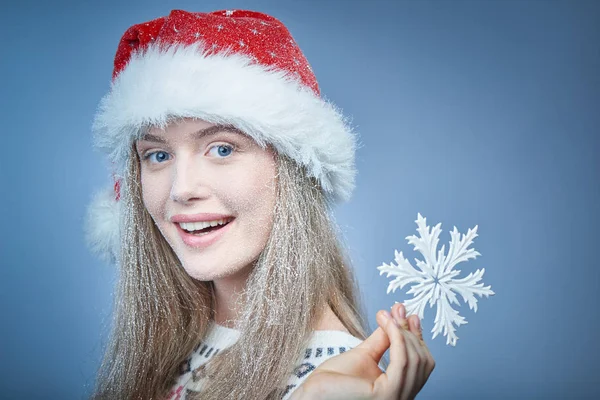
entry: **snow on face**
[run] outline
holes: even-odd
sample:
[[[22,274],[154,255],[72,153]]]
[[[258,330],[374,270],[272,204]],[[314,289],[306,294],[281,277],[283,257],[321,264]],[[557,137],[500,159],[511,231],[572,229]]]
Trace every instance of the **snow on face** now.
[[[171,124],[165,129],[152,128],[136,145],[141,164],[141,179],[144,204],[164,237],[178,257],[187,273],[196,280],[207,281],[223,278],[245,280],[253,263],[264,248],[272,228],[275,199],[276,167],[273,151],[261,147],[244,134],[200,120],[185,119],[181,122]],[[185,233],[179,224],[172,221],[173,217],[196,215],[205,213],[216,214],[234,218],[223,229],[218,238],[207,243],[201,243],[200,237]]]

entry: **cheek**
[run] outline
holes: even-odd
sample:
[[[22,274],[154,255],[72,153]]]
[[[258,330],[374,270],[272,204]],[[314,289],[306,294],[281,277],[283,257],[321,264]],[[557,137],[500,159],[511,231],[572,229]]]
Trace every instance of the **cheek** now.
[[[247,170],[236,179],[231,181],[231,189],[230,196],[236,199],[242,211],[270,209],[274,203],[275,193],[275,184],[274,173],[268,168],[253,167],[256,169]]]
[[[225,192],[221,196],[229,210],[234,212],[244,219],[246,228],[252,226],[252,230],[256,234],[260,233],[262,237],[265,230],[270,231],[275,202],[276,186],[274,166],[262,163],[248,168],[241,169],[235,174],[228,174],[227,184],[222,186]]]
[[[162,206],[164,203],[164,190],[166,182],[163,183],[159,176],[154,176],[150,179],[146,175],[142,174],[141,178],[142,196],[144,205],[152,217],[156,220],[156,218],[162,211]]]

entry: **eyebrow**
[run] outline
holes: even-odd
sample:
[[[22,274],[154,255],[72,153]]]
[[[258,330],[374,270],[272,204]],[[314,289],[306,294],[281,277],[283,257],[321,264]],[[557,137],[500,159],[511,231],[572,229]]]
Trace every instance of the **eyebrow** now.
[[[199,139],[203,137],[216,134],[220,132],[230,132],[245,135],[242,131],[235,127],[230,125],[214,125],[209,127],[201,129],[190,134],[194,139]],[[142,141],[148,141],[166,144],[167,142],[166,140],[160,137],[147,133],[145,133],[137,140]]]

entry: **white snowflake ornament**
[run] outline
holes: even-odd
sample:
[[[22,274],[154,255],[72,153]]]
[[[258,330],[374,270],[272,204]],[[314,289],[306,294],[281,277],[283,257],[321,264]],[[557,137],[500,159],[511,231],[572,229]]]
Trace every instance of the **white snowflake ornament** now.
[[[397,277],[389,283],[387,294],[408,284],[415,284],[406,292],[415,296],[404,302],[407,315],[416,314],[423,320],[425,306],[428,301],[431,309],[436,304],[437,311],[432,332],[434,338],[443,331],[443,335],[447,337],[447,344],[455,346],[458,339],[455,328],[468,322],[450,305],[453,303],[459,305],[455,292],[461,295],[472,310],[477,311],[477,300],[474,295],[487,296],[494,294],[490,286],[484,287],[482,283],[478,283],[482,278],[485,269],[478,270],[461,279],[454,279],[462,271],[453,269],[458,263],[482,255],[473,249],[468,249],[476,235],[478,225],[461,236],[456,227],[450,232],[451,238],[448,254],[444,255],[445,245],[436,253],[441,231],[441,223],[437,224],[432,230],[426,224],[426,219],[419,213],[416,221],[420,238],[414,235],[406,237],[409,243],[414,245],[414,250],[418,250],[424,257],[424,261],[414,259],[420,270],[415,269],[402,254],[395,250],[395,258],[396,266],[392,263],[379,266],[380,275],[387,272],[387,277],[393,276]]]

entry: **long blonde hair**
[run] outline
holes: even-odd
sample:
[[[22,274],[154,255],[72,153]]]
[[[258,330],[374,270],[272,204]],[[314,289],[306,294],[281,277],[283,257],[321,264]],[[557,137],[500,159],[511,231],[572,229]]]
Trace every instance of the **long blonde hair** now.
[[[365,314],[354,277],[328,203],[316,179],[307,176],[305,168],[281,154],[276,154],[277,170],[277,194],[272,231],[265,247],[256,262],[241,297],[241,314],[235,328],[241,331],[239,340],[232,346],[218,353],[206,366],[207,380],[202,392],[194,398],[209,399],[280,399],[290,376],[328,304],[352,336],[366,339]],[[132,151],[129,158],[128,169],[122,188],[122,204],[120,272],[115,298],[111,336],[97,378],[93,399],[164,399],[175,382],[180,365],[204,336],[214,313],[214,292],[212,282],[196,281],[187,275],[176,255],[161,234],[143,204],[140,183],[140,163],[136,152]]]

